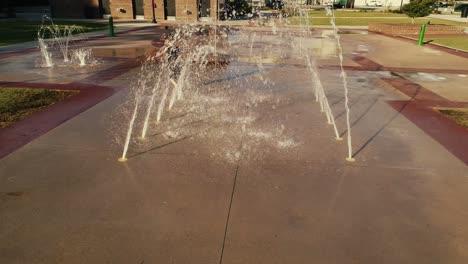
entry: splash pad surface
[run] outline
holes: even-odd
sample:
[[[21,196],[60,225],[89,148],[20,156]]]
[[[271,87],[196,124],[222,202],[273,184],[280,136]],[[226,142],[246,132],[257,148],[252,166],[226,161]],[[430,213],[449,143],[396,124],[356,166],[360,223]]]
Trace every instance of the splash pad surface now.
[[[391,45],[378,44],[380,36],[342,35],[345,68],[348,76],[356,162],[345,162],[346,144],[335,140],[332,127],[316,101],[308,68],[301,55],[293,50],[288,42],[278,38],[269,30],[256,30],[253,42],[235,48],[236,53],[223,53],[223,48],[218,45],[218,53],[229,57],[229,64],[208,64],[197,84],[198,91],[186,89],[170,111],[165,110],[159,122],[150,121],[145,141],[138,139],[143,124],[136,122],[136,136],[132,138],[127,162],[117,162],[134,105],[134,89],[129,89],[137,78],[143,58],[114,57],[102,47],[102,62],[94,67],[39,69],[29,66],[38,52],[1,61],[1,80],[39,85],[46,83],[73,84],[89,90],[95,84],[112,88],[113,96],[90,108],[0,160],[2,238],[1,247],[12,254],[0,254],[0,262],[11,263],[65,261],[69,263],[142,263],[219,263],[221,255],[223,263],[347,263],[351,258],[361,263],[375,263],[382,259],[392,263],[417,262],[436,262],[464,263],[467,258],[462,240],[468,233],[465,222],[467,180],[465,163],[424,129],[424,125],[415,125],[408,116],[417,112],[420,121],[431,116],[424,113],[425,102],[454,103],[421,88],[427,80],[418,79],[419,87],[395,72],[428,71],[428,64],[415,62],[405,69],[385,53],[395,45],[411,54],[421,52],[409,44],[389,41]],[[336,56],[325,31],[312,32],[315,40],[302,43],[310,46],[316,56],[318,69],[341,135],[345,133],[342,85]],[[456,57],[442,56],[448,69],[437,69],[456,83],[463,82],[464,63]],[[136,33],[151,46],[153,30],[149,30]],[[4,74],[14,66],[30,74]],[[235,31],[228,37],[235,43],[243,35]],[[416,90],[418,102],[405,103],[413,95]],[[242,34],[252,38],[254,32],[248,31]],[[138,117],[145,119],[145,110]],[[465,142],[458,137],[458,146]]]

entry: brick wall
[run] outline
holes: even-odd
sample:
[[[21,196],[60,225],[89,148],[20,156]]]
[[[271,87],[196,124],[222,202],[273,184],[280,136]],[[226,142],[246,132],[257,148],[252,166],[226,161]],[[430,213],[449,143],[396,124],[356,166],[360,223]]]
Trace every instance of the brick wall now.
[[[419,34],[422,25],[404,24],[396,24],[374,23],[369,23],[368,28],[368,32],[374,32],[386,34],[391,35],[404,35]],[[435,34],[433,35],[442,34],[463,34],[463,28],[454,26],[436,25],[432,25],[428,24],[426,28],[426,34]]]
[[[154,10],[155,12],[156,20],[159,21],[164,20],[164,0],[154,0],[156,7]],[[152,18],[152,0],[144,0],[144,15],[145,19],[147,19],[151,20]]]
[[[176,0],[176,19],[179,20],[197,21],[198,11],[198,5],[196,0]],[[187,14],[187,10],[191,12],[191,14]]]
[[[61,18],[100,18],[99,9],[99,5],[98,0],[50,0],[51,7],[54,17]]]
[[[152,10],[151,5],[152,7],[152,1],[150,0],[144,0],[144,15],[145,19],[147,19],[151,20],[152,18]],[[155,16],[156,14],[156,8],[155,10]],[[156,5],[156,0],[155,3]]]
[[[110,8],[111,14],[114,19],[133,19],[133,12],[132,1],[130,0],[110,0]]]
[[[187,20],[191,22],[197,21],[198,13],[198,0],[176,0],[176,20]],[[110,0],[110,7],[111,15],[116,19],[133,19],[132,0]],[[156,19],[159,21],[164,19],[164,0],[154,0],[156,5],[155,12]],[[144,0],[143,4],[144,14],[144,18],[150,20],[152,19],[152,0]],[[216,19],[217,0],[211,0],[211,9],[210,16],[212,19]],[[187,10],[191,11],[191,14],[187,14]],[[94,1],[99,1],[97,0],[91,0]]]
[[[158,6],[155,9],[155,13],[157,20],[164,20],[164,1],[162,0],[155,0],[155,4]]]
[[[219,0],[218,1],[216,0],[211,0],[211,4],[210,2],[211,7],[210,12],[210,16],[213,20],[214,22],[217,18],[217,13],[216,15],[217,8],[217,4]]]
[[[50,0],[52,11],[55,17],[62,18],[101,18],[99,7],[99,0]],[[198,0],[176,0],[176,19],[179,20],[197,21],[198,17]],[[109,4],[110,14],[116,19],[133,19],[133,11],[132,0],[108,0]],[[159,21],[164,20],[164,0],[154,0],[156,5],[155,12],[156,19]],[[144,18],[150,20],[152,19],[152,0],[143,0]],[[216,20],[217,0],[211,0],[210,19]],[[191,14],[187,14],[187,10],[191,11]]]

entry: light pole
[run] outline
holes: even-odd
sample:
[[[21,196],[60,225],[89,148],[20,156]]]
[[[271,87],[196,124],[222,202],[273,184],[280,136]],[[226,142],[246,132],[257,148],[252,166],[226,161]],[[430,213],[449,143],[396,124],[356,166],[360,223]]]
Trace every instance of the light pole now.
[[[152,0],[152,17],[153,15],[152,23],[157,23],[155,15],[155,5],[154,0]]]

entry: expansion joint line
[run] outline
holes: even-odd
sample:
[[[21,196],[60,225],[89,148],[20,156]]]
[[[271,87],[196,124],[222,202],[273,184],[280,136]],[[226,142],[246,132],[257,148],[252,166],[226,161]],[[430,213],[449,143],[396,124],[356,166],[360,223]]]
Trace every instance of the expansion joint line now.
[[[238,173],[239,167],[239,163],[236,167],[236,169],[234,179],[233,186],[231,194],[227,217],[225,227],[223,240],[220,258],[219,264],[222,264],[224,252],[225,245],[227,234],[229,223],[231,210],[234,196],[237,180]]]

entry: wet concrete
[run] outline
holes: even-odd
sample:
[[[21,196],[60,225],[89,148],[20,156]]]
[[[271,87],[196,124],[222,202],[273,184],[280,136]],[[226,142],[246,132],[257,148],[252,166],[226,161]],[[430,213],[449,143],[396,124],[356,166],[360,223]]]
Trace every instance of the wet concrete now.
[[[234,60],[218,70],[208,68],[202,95],[209,98],[208,107],[187,111],[188,105],[197,101],[188,97],[165,116],[160,124],[152,123],[149,133],[152,137],[146,142],[132,142],[129,162],[121,163],[115,161],[122,151],[121,140],[127,126],[130,86],[137,76],[137,59],[103,61],[97,73],[114,68],[113,73],[97,74],[90,78],[57,74],[43,82],[88,83],[98,82],[119,92],[0,160],[0,263],[343,263],[466,263],[468,259],[467,227],[468,209],[468,169],[463,161],[423,127],[404,114],[412,108],[390,106],[389,101],[408,103],[417,87],[415,102],[449,101],[458,93],[463,94],[461,82],[453,83],[451,96],[424,87],[426,81],[414,80],[403,71],[392,74],[387,68],[396,67],[468,70],[459,58],[439,56],[436,63],[425,58],[425,52],[403,42],[384,42],[385,37],[347,34],[342,36],[346,65],[360,70],[348,71],[355,163],[345,161],[347,143],[335,141],[332,130],[314,99],[312,85],[304,62],[298,55],[276,56],[265,62],[263,71],[258,71],[257,64],[248,59]],[[341,135],[346,134],[342,84],[337,68],[321,67],[320,71]],[[2,70],[17,64],[19,69],[35,59],[31,54],[3,64]],[[337,58],[332,52],[317,61],[322,66],[337,66]],[[428,124],[434,124],[431,114],[422,114],[419,119]],[[135,38],[148,39],[143,48],[153,39],[150,30]],[[408,51],[399,63],[395,50]],[[219,89],[233,88],[233,93],[218,94]],[[464,145],[468,139],[462,135],[454,140]],[[250,47],[240,47],[238,54],[245,54]],[[447,127],[436,125],[431,128],[442,132]],[[10,80],[8,74],[2,74],[0,81]],[[357,52],[367,60],[353,59]],[[120,46],[108,49],[127,48],[123,39]],[[137,46],[129,40],[129,50]],[[21,74],[10,76],[20,81]]]

